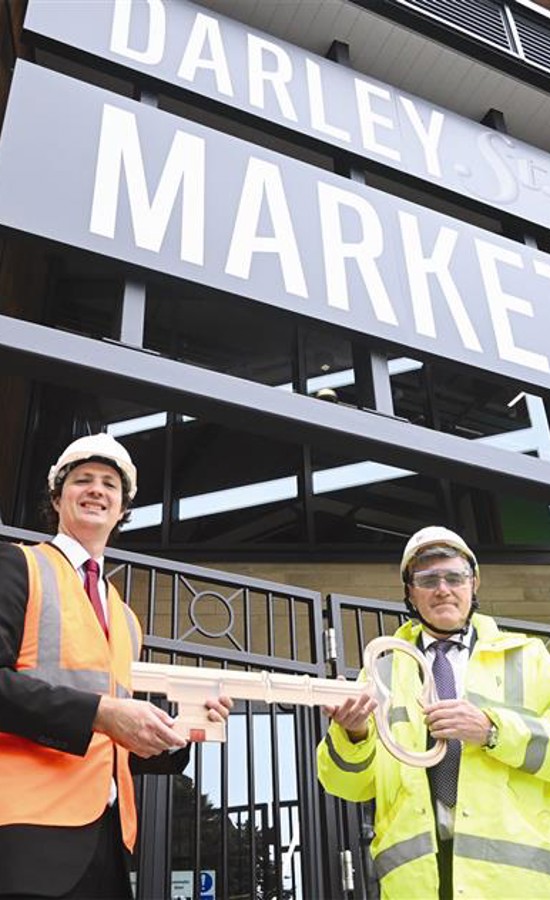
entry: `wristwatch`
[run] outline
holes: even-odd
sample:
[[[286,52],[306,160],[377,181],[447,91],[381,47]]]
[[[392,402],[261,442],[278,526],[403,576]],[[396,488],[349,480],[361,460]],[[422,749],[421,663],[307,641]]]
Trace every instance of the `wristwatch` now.
[[[499,735],[499,731],[498,726],[491,722],[487,734],[487,736],[482,748],[492,750],[497,746]]]

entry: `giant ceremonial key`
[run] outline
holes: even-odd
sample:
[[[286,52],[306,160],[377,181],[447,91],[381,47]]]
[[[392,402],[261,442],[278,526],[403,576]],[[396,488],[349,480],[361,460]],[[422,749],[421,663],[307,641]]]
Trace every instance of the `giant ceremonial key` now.
[[[364,670],[367,680],[355,682],[326,678],[313,678],[308,675],[290,675],[265,671],[249,672],[138,662],[132,665],[133,691],[165,695],[169,700],[178,704],[177,732],[186,739],[195,742],[210,741],[225,742],[225,722],[213,722],[208,719],[205,704],[206,697],[226,695],[234,699],[312,706],[332,706],[342,704],[347,697],[357,697],[366,691],[377,699],[378,705],[374,713],[375,723],[381,740],[390,753],[404,763],[418,767],[429,767],[437,764],[446,753],[446,741],[439,740],[427,751],[415,751],[402,747],[393,740],[389,723],[391,696],[380,676],[376,663],[377,657],[388,651],[402,651],[413,657],[420,667],[423,677],[422,691],[418,701],[423,705],[433,703],[438,699],[430,669],[423,654],[412,644],[392,637],[379,637],[369,642],[364,651]]]

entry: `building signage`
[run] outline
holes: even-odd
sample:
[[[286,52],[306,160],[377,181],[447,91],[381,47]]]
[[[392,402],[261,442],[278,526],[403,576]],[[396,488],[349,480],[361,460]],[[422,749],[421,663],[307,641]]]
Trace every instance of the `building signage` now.
[[[425,101],[184,0],[106,0],[84,3],[80,0],[29,0],[25,26],[29,31],[146,75],[157,83],[182,88],[350,152],[359,157],[381,163],[529,221],[550,226],[550,154],[433,105]]]
[[[0,143],[0,225],[98,253],[156,272],[196,282],[391,342],[395,346],[421,351],[501,374],[529,384],[550,388],[550,303],[550,256],[387,194],[24,61],[17,62]]]

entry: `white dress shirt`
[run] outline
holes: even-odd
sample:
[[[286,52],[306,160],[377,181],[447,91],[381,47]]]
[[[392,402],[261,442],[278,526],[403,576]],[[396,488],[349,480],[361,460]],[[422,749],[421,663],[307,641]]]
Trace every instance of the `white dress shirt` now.
[[[78,574],[83,584],[84,584],[86,573],[84,567],[87,560],[91,558],[90,554],[77,540],[63,533],[59,533],[53,538],[52,543],[58,547],[66,557]],[[104,556],[95,559],[99,566],[98,590],[104,613],[106,623],[109,624],[108,615],[107,592],[104,577]]]
[[[466,635],[458,634],[454,635],[450,635],[445,639],[457,644],[457,649],[452,648],[447,651],[446,656],[452,666],[455,683],[457,697],[460,698],[464,696],[465,679],[467,666],[472,647],[472,643],[474,635],[473,627],[470,625]],[[435,657],[435,651],[432,647],[439,639],[433,637],[425,631],[422,631],[422,649],[424,650],[429,667],[432,668]]]

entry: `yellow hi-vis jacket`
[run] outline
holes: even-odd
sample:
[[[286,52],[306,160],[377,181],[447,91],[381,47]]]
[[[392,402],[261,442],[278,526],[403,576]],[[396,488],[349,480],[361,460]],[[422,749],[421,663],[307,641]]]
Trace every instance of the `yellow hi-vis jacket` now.
[[[113,586],[108,588],[109,640],[105,635],[76,571],[51,544],[41,544],[35,547],[21,547],[27,559],[29,578],[29,594],[22,641],[16,667],[18,671],[56,686],[72,687],[85,691],[122,697],[131,697],[131,661],[139,656],[141,632],[137,617],[121,600]],[[107,806],[112,776],[116,777],[123,840],[130,851],[134,846],[136,834],[136,815],[132,780],[128,763],[128,750],[115,746],[108,736],[94,732],[85,756],[76,756],[29,740],[16,734],[0,733],[0,825],[26,824],[52,826],[78,826],[90,823],[101,816]]]
[[[499,631],[493,619],[476,613],[472,620],[478,636],[467,666],[465,698],[483,710],[499,728],[498,746],[491,750],[464,742],[460,765],[453,848],[454,897],[466,900],[519,900],[541,900],[550,896],[550,657],[540,639]],[[318,775],[326,791],[346,800],[360,802],[376,798],[375,835],[371,848],[384,900],[437,900],[436,826],[426,769],[408,766],[395,759],[380,742],[372,725],[365,740],[354,745],[340,726],[333,722],[318,749]],[[420,675],[416,662],[406,654],[393,653],[391,666],[392,732],[396,742],[417,751],[426,749],[426,729],[418,702]],[[421,626],[407,621],[394,636],[416,644]]]

